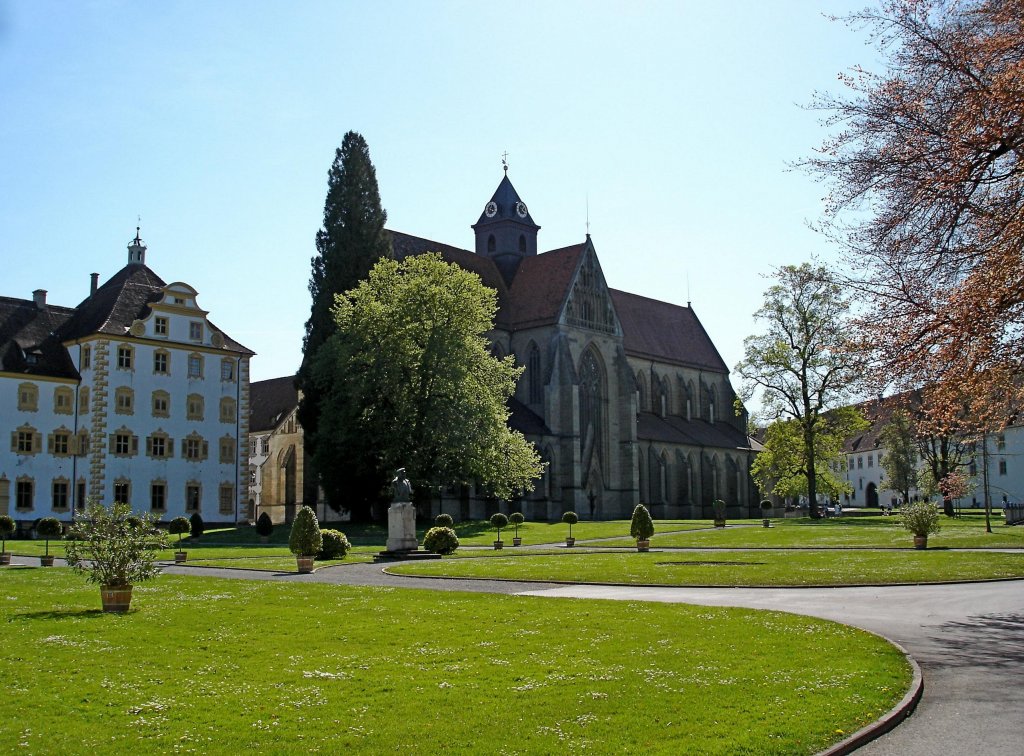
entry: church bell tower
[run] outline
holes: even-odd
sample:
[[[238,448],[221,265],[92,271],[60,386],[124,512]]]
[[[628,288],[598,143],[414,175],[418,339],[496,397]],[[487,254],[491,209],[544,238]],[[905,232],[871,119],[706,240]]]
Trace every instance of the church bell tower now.
[[[521,199],[507,176],[507,163],[503,178],[491,198],[486,204],[480,218],[472,227],[475,233],[475,253],[493,259],[507,284],[511,282],[522,258],[537,255],[537,235],[540,228],[533,220],[526,205]]]

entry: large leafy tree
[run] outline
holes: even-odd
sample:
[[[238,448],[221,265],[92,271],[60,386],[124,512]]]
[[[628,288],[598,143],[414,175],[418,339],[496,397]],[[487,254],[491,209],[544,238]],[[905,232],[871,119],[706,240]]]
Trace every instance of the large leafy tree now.
[[[350,131],[344,137],[328,173],[328,187],[323,216],[323,227],[316,233],[316,254],[312,257],[309,287],[312,301],[303,344],[303,359],[296,383],[302,392],[299,414],[309,452],[316,450],[322,436],[319,426],[323,393],[312,379],[312,366],[320,349],[338,331],[332,312],[336,296],[352,288],[367,277],[372,266],[380,259],[391,255],[390,242],[385,229],[387,216],[381,205],[375,170],[370,158],[368,146],[361,134]],[[316,475],[308,475],[307,499],[315,495]],[[314,473],[322,474],[324,469],[316,463],[320,456],[313,454]],[[333,459],[331,465],[344,465],[355,460]]]
[[[892,413],[879,435],[879,441],[885,451],[881,463],[887,477],[889,489],[902,494],[903,501],[910,501],[910,490],[918,487],[918,439],[913,419],[906,409],[898,407]]]
[[[405,467],[419,501],[435,486],[478,480],[500,498],[531,489],[543,466],[532,444],[508,426],[508,403],[520,371],[510,356],[500,360],[490,354],[485,334],[492,328],[497,306],[496,292],[484,286],[478,276],[429,254],[398,261],[382,259],[371,271],[368,279],[339,299],[334,313],[338,331],[318,354],[313,367],[313,381],[323,397],[319,441],[314,452],[329,500],[351,510],[356,517],[365,517],[397,467]],[[335,462],[340,459],[351,461],[343,466]]]
[[[844,93],[816,95],[814,106],[827,112],[832,135],[805,165],[831,183],[824,228],[844,245],[856,273],[848,284],[858,287],[866,302],[863,332],[878,361],[877,371],[909,389],[933,385],[932,414],[962,415],[964,395],[970,400],[969,414],[989,425],[999,425],[1008,417],[1003,400],[1023,398],[1019,376],[1024,350],[1024,180],[1024,0],[885,0],[845,19],[853,27],[869,33],[888,70],[878,74],[858,67],[842,77]]]
[[[776,283],[767,290],[762,307],[754,315],[767,326],[763,334],[748,337],[744,343],[745,356],[735,369],[741,377],[744,399],[760,393],[764,417],[769,420],[792,418],[799,427],[803,470],[811,517],[821,516],[817,506],[819,458],[819,439],[823,426],[821,418],[825,411],[845,406],[859,373],[860,359],[849,347],[847,336],[849,303],[826,268],[805,263],[799,266],[784,266],[775,273]]]
[[[808,495],[810,478],[807,468],[807,458],[803,428],[798,420],[791,417],[774,421],[766,429],[762,448],[751,467],[751,475],[763,492],[783,496]],[[847,439],[865,429],[869,425],[854,407],[842,407],[818,416],[814,429],[815,451],[814,455],[816,492],[835,498],[853,489],[840,473],[844,470],[844,445]]]

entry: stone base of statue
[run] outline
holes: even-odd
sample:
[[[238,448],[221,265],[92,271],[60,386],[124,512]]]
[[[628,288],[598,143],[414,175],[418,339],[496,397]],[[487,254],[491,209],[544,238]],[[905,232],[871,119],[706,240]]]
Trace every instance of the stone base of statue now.
[[[387,550],[392,552],[407,551],[414,551],[418,549],[418,541],[416,535],[416,510],[411,502],[395,502],[388,508],[388,536],[386,544]]]
[[[419,550],[416,534],[416,511],[414,505],[409,502],[396,502],[388,509],[388,536],[386,544],[386,550],[379,552],[374,559],[379,561],[386,560],[438,559],[441,555],[430,552]]]

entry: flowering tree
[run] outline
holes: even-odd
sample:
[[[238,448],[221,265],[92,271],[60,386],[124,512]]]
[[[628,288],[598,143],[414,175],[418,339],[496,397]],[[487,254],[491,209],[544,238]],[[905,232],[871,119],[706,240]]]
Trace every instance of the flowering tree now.
[[[906,389],[935,384],[934,412],[951,416],[964,413],[963,396],[970,400],[968,414],[990,427],[1006,421],[1004,401],[1023,398],[1018,366],[1024,361],[1024,264],[1024,165],[1024,0],[883,0],[876,6],[846,17],[847,24],[867,32],[887,63],[887,72],[874,73],[859,67],[840,77],[844,94],[816,94],[813,106],[828,113],[824,122],[833,133],[803,165],[831,183],[823,229],[843,244],[856,273],[847,284],[858,289],[867,306],[860,322],[865,342],[877,360],[876,372]]]

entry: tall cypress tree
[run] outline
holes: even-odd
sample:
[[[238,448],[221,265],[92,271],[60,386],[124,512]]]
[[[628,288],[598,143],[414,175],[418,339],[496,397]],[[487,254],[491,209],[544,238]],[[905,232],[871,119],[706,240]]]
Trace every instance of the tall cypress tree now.
[[[390,240],[384,229],[387,216],[381,205],[375,170],[369,155],[368,145],[360,134],[350,130],[344,137],[328,173],[328,189],[325,201],[323,227],[316,233],[316,253],[311,260],[311,276],[308,288],[312,297],[310,317],[306,323],[302,363],[297,378],[297,386],[304,393],[299,408],[299,419],[304,430],[307,453],[304,497],[307,503],[315,501],[317,472],[310,464],[316,444],[322,398],[312,378],[312,364],[317,352],[337,330],[331,311],[334,305],[335,295],[354,288],[380,258],[391,256]],[[331,501],[332,506],[338,507],[339,502]],[[345,460],[337,460],[337,464],[345,464]]]

